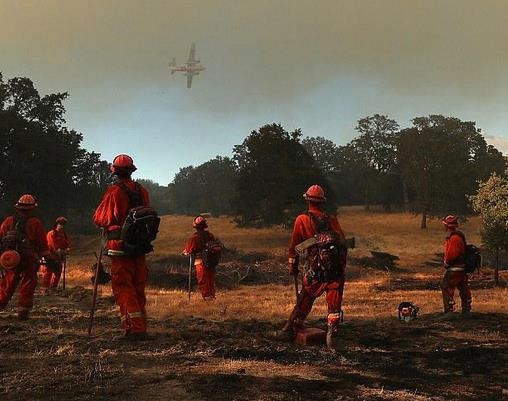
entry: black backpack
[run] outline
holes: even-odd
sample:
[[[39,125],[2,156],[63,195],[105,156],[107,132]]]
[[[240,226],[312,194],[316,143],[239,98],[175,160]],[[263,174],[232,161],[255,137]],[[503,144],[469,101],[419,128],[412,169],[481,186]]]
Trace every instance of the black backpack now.
[[[11,250],[15,250],[20,254],[21,260],[20,265],[26,263],[29,257],[31,248],[30,241],[26,234],[26,224],[29,219],[16,216],[14,218],[13,225],[10,230],[8,230],[1,240],[1,245],[2,251]]]
[[[473,273],[475,270],[479,272],[479,270],[482,264],[482,259],[480,249],[474,245],[467,243],[464,257],[465,265],[465,272],[469,274]]]
[[[467,244],[465,236],[462,232],[456,231],[450,235],[457,235],[461,237],[464,242],[465,246],[465,252],[463,257],[463,261],[465,266],[464,271],[465,273],[472,274],[475,270],[479,272],[482,263],[482,259],[481,254],[479,248],[472,244]]]
[[[221,259],[223,248],[222,242],[217,239],[212,239],[207,231],[203,231],[203,234],[199,234],[204,244],[204,248],[201,256],[203,261],[203,265],[208,268],[212,268],[216,267],[219,263]]]
[[[130,209],[121,230],[121,240],[123,240],[123,249],[126,255],[135,256],[149,253],[153,251],[153,245],[150,243],[155,240],[159,231],[160,219],[156,211],[151,207],[147,205],[143,205],[141,190],[141,186],[136,182],[136,191],[131,191],[125,183],[118,183],[117,185],[126,193],[129,198],[129,203]]]

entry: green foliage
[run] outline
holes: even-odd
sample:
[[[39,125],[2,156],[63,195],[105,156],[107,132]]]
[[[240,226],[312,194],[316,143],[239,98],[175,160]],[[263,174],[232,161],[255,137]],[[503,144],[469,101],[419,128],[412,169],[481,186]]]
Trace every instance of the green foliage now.
[[[324,187],[328,199],[327,206],[330,210],[335,211],[336,205],[336,199],[325,176],[316,163],[314,159],[306,150],[300,139],[301,135],[300,129],[289,133],[279,124],[270,124],[252,132],[241,144],[234,147],[234,158],[238,167],[238,177],[233,204],[237,223],[243,226],[265,226],[282,224],[287,225],[291,224],[295,216],[305,208],[302,199],[302,195],[311,184],[318,184]]]
[[[360,135],[351,142],[351,146],[357,154],[356,158],[357,172],[363,185],[361,189],[364,197],[364,203],[367,207],[372,203],[381,203],[388,209],[392,203],[400,203],[401,197],[401,181],[397,161],[398,123],[387,116],[377,114],[359,120],[356,129]]]
[[[496,256],[495,273],[495,283],[499,285],[499,250],[508,251],[508,180],[505,176],[501,176],[493,173],[488,180],[479,183],[477,194],[469,197],[472,204],[473,210],[480,215],[483,225],[483,229],[481,233],[483,244],[489,249],[495,251]]]
[[[494,173],[486,181],[480,182],[477,194],[469,197],[474,211],[480,215],[483,224],[482,241],[486,247],[492,250],[501,249],[508,250],[508,180],[504,177]]]
[[[501,153],[491,146],[487,145],[484,138],[476,127],[474,122],[465,122],[458,119],[439,115],[432,115],[428,117],[421,117],[413,119],[413,127],[401,131],[397,153],[399,164],[404,182],[411,193],[413,212],[435,216],[449,213],[460,214],[468,214],[470,210],[466,195],[476,192],[477,181],[486,179],[492,172],[502,172],[504,168],[504,161]],[[421,222],[423,228],[425,220]]]
[[[137,179],[136,181],[144,187],[146,188],[149,193],[150,197],[150,203],[153,208],[157,211],[159,215],[163,215],[171,213],[170,204],[170,194],[169,187],[160,185],[152,180],[148,179]]]
[[[401,202],[402,196],[400,171],[397,164],[396,149],[398,134],[398,126],[397,122],[383,115],[376,114],[359,120],[356,128],[360,135],[344,146],[337,146],[330,140],[320,137],[307,137],[302,142],[307,151],[314,159],[317,165],[326,176],[338,198],[339,204],[363,204],[367,207],[371,204],[381,204],[388,208],[392,204]]]
[[[375,114],[374,116],[366,117],[359,120],[356,129],[360,134],[357,138],[352,141],[352,144],[363,158],[368,166],[377,172],[387,172],[394,169],[396,162],[396,149],[399,125],[396,121],[383,115]]]
[[[99,154],[81,149],[82,135],[65,127],[63,101],[68,97],[66,93],[51,94],[41,97],[29,78],[12,78],[5,83],[0,77],[0,150],[2,154],[0,161],[0,205],[3,215],[11,213],[13,205],[22,193],[31,193],[39,199],[39,214],[50,221],[57,215],[74,213],[74,217],[79,216],[84,228],[89,219],[91,212],[100,199],[102,193],[109,180],[110,175],[107,171],[107,164],[101,162]],[[77,219],[70,218],[71,224]]]
[[[193,215],[204,212],[208,212],[214,215],[231,214],[231,206],[237,174],[235,162],[231,158],[218,156],[211,160],[196,167],[190,166],[182,168],[175,176],[174,180],[169,186],[170,209],[172,213],[180,214]]]
[[[340,156],[339,149],[332,140],[317,136],[319,137],[307,137],[303,139],[302,144],[309,155],[311,155],[315,163],[321,170],[324,174],[330,174],[336,171]]]

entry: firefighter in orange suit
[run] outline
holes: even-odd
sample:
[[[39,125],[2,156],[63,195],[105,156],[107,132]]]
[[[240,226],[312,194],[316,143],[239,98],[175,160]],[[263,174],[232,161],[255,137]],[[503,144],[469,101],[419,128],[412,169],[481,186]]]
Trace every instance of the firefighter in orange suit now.
[[[111,274],[112,288],[115,299],[120,308],[121,320],[121,326],[126,337],[132,339],[145,338],[147,328],[146,311],[145,307],[146,303],[145,287],[148,277],[148,271],[144,255],[129,256],[124,252],[120,236],[122,227],[130,209],[138,205],[133,205],[132,194],[137,194],[139,203],[143,205],[149,205],[149,195],[145,188],[131,179],[131,175],[136,169],[131,157],[124,154],[116,156],[111,166],[111,171],[117,178],[117,182],[108,188],[100,204],[97,208],[94,215],[94,221],[96,225],[104,229],[107,241],[105,254],[111,257]]]
[[[47,233],[47,240],[50,253],[46,266],[43,266],[43,270],[41,290],[41,294],[43,295],[47,293],[48,288],[56,288],[58,285],[62,271],[62,266],[67,255],[70,253],[71,241],[65,230],[65,226],[67,223],[67,219],[62,216],[56,219],[52,230]]]
[[[33,305],[34,292],[37,285],[37,273],[39,265],[39,258],[49,256],[46,234],[41,220],[33,215],[33,211],[37,208],[38,204],[34,196],[25,193],[15,205],[16,214],[6,218],[0,227],[0,236],[2,240],[2,253],[0,257],[0,265],[4,272],[0,285],[0,310],[6,307],[16,288],[19,284],[18,316],[19,320],[27,320]]]
[[[303,286],[298,296],[296,304],[289,318],[280,335],[287,339],[295,336],[297,331],[303,327],[304,321],[310,312],[314,302],[319,296],[326,292],[326,299],[328,307],[328,322],[327,343],[331,343],[332,336],[336,335],[341,317],[341,308],[345,277],[345,250],[340,251],[326,270],[322,270],[323,262],[316,263],[319,251],[314,246],[307,255],[307,268],[303,276]],[[296,218],[288,252],[289,260],[289,271],[291,275],[298,275],[298,256],[295,247],[304,241],[322,233],[326,238],[326,234],[336,238],[337,243],[345,240],[344,234],[336,217],[326,214],[320,206],[326,201],[324,190],[318,185],[312,185],[303,196],[308,205],[308,210]]]
[[[466,240],[465,235],[457,229],[459,224],[457,216],[451,215],[447,215],[442,221],[447,234],[446,240],[444,246],[444,266],[446,271],[441,284],[444,308],[444,313],[453,312],[454,306],[454,296],[455,288],[459,289],[459,294],[461,299],[462,313],[469,313],[471,310],[472,297],[469,285],[469,277],[465,270],[465,262]]]
[[[215,240],[215,236],[207,230],[207,222],[205,218],[201,216],[197,216],[193,221],[193,227],[196,231],[189,239],[182,254],[187,256],[192,255],[194,260],[194,264],[196,268],[196,274],[198,287],[204,300],[215,300],[215,267],[204,266],[203,260],[201,255],[205,248],[205,246],[208,241]]]

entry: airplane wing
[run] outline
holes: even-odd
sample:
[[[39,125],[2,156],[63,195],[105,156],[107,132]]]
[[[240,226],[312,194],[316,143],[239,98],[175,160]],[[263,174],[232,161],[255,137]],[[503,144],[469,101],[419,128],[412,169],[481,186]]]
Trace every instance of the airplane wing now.
[[[188,62],[195,62],[195,43],[192,43],[191,46],[189,56]]]
[[[187,88],[191,88],[192,83],[192,79],[194,74],[190,73],[185,74],[187,75]]]

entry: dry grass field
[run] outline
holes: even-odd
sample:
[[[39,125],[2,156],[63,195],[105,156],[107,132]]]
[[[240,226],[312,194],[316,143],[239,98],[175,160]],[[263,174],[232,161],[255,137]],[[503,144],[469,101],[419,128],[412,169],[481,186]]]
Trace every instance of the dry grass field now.
[[[91,293],[88,270],[98,243],[96,238],[78,237],[69,270],[69,288],[47,297],[37,297],[32,319],[28,322],[17,322],[14,299],[7,311],[0,313],[0,400],[353,400],[502,400],[508,393],[508,309],[506,305],[508,289],[493,286],[492,271],[488,266],[472,278],[474,313],[467,318],[459,314],[442,316],[439,284],[443,268],[429,262],[441,251],[444,234],[440,221],[431,220],[426,231],[419,230],[419,217],[400,213],[367,212],[359,208],[344,208],[338,212],[345,233],[357,237],[357,249],[351,251],[344,302],[345,319],[335,350],[329,351],[323,346],[302,347],[272,340],[268,332],[281,327],[293,306],[294,292],[286,270],[285,255],[289,232],[283,229],[237,229],[228,217],[209,218],[210,230],[220,237],[228,249],[225,260],[218,270],[218,296],[215,302],[203,302],[195,292],[189,304],[186,291],[187,261],[178,255],[191,232],[191,217],[164,216],[155,254],[150,255],[151,280],[147,291],[150,329],[155,338],[138,344],[112,341],[119,331],[118,313],[108,286],[100,290],[94,338],[85,337]],[[402,324],[396,318],[397,304],[408,299],[420,307],[420,318],[408,324]],[[400,258],[395,268],[388,270],[373,263],[370,250],[392,253]],[[318,299],[309,318],[309,325],[324,326],[326,313],[325,299]],[[479,221],[474,217],[462,226],[470,242],[479,244]]]

